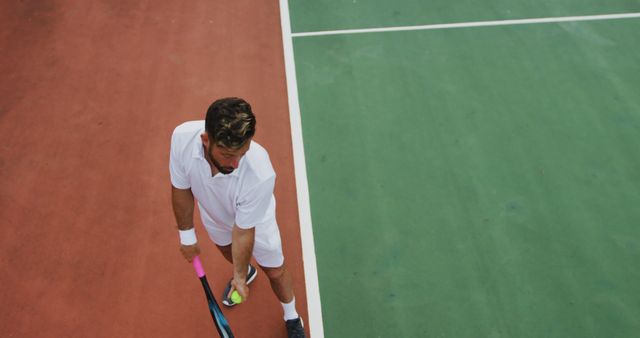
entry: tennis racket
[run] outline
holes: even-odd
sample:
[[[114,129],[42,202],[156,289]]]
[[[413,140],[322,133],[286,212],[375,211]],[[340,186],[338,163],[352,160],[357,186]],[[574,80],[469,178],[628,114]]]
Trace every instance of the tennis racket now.
[[[199,257],[200,256],[196,256],[193,261],[193,265],[200,280],[204,289],[208,304],[211,315],[215,326],[221,338],[235,338],[226,319],[223,314],[212,293]]]

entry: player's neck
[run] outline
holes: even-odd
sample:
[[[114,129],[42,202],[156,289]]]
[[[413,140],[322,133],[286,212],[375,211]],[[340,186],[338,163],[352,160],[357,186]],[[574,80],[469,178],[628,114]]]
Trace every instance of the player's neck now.
[[[203,148],[204,156],[206,160],[210,167],[212,177],[216,175],[219,171],[213,162],[213,160],[210,155],[210,154],[207,149],[203,143]]]

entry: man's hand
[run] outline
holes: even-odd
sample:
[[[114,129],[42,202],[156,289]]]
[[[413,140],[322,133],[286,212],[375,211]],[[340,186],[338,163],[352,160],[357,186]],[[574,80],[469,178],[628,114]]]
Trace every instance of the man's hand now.
[[[180,250],[185,259],[190,263],[193,261],[194,257],[200,254],[200,249],[197,243],[193,245],[181,245]]]
[[[246,283],[246,279],[240,280],[236,278],[234,278],[231,282],[232,287],[231,288],[229,293],[226,297],[230,298],[231,294],[234,290],[238,291],[239,294],[242,298],[243,302],[247,300],[249,295],[249,288],[247,284]]]

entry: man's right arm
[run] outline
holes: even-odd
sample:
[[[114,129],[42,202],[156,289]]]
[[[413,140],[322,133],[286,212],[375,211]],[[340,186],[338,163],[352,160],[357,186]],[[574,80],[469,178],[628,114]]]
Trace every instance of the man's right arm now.
[[[194,225],[193,221],[194,205],[194,198],[191,189],[178,189],[172,186],[172,201],[173,209],[177,224],[178,230],[188,230],[193,229]],[[189,262],[200,253],[199,247],[196,243],[192,245],[181,245],[181,251],[183,255]]]

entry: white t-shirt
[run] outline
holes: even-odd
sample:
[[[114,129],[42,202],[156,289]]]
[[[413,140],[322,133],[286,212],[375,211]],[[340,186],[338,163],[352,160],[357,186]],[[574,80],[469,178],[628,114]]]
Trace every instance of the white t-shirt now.
[[[264,225],[264,227],[277,226],[275,220],[275,198],[273,194],[276,176],[267,153],[265,149],[257,143],[252,141],[249,149],[239,162],[239,167],[227,175],[219,173],[212,177],[211,168],[204,156],[204,149],[200,135],[204,132],[204,120],[184,122],[173,131],[170,154],[170,172],[172,185],[179,189],[186,189],[190,188],[199,205],[205,227],[232,228],[234,224],[243,229],[247,229]]]

